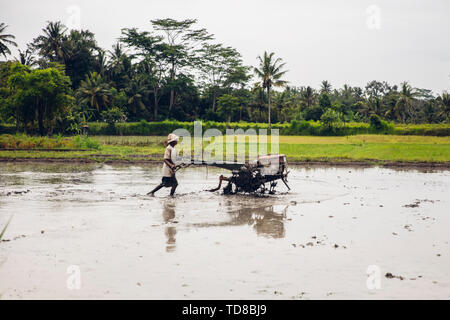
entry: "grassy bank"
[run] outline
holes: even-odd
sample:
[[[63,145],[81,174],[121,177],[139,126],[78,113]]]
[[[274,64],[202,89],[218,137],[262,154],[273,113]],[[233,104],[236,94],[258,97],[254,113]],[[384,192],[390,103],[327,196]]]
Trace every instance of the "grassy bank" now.
[[[306,121],[293,121],[289,123],[277,123],[272,125],[272,129],[278,129],[280,135],[301,136],[339,136],[369,134],[413,135],[438,136],[450,136],[450,124],[395,124],[382,121],[377,125],[373,123],[359,123],[355,122],[334,124],[330,126],[326,125],[319,121]],[[194,126],[193,122],[168,121],[154,122],[148,122],[143,120],[139,122],[130,122],[110,124],[99,122],[95,122],[89,123],[89,135],[94,136],[165,136],[177,129],[186,129],[192,134]],[[217,129],[225,134],[227,129],[241,129],[245,131],[251,129],[255,130],[268,129],[267,123],[254,123],[238,122],[232,123],[205,121],[202,125],[203,132],[211,128]],[[16,134],[16,127],[13,125],[0,124],[0,134]]]
[[[279,143],[279,152],[287,155],[289,162],[317,161],[333,163],[335,162],[352,161],[372,163],[377,162],[405,162],[412,163],[417,162],[450,164],[450,137],[399,136],[391,135],[355,135],[357,136],[339,137],[287,136],[280,136]],[[59,138],[39,138],[40,143],[33,147],[23,148],[24,142],[32,138],[25,136],[16,136],[2,135],[0,139],[0,148],[11,147],[14,142],[17,147],[12,150],[0,150],[0,159],[6,160],[23,159],[73,159],[93,161],[109,161],[113,160],[138,161],[161,160],[164,149],[164,137],[156,136],[99,136],[85,140],[79,137],[72,137],[64,138],[63,150],[50,150],[43,148],[56,144]],[[213,144],[222,145],[225,151],[226,145],[220,140],[216,140]],[[3,142],[8,141],[8,146]],[[270,144],[266,147],[270,150]]]

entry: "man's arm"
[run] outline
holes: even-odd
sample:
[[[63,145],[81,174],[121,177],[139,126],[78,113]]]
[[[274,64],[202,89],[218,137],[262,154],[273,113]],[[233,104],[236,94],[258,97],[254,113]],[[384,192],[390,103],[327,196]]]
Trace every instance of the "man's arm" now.
[[[176,166],[175,165],[171,159],[164,159],[164,163],[170,168],[172,169]]]
[[[164,162],[173,172],[173,170],[175,166],[174,162],[172,160],[172,149],[169,145],[166,149],[164,156]]]

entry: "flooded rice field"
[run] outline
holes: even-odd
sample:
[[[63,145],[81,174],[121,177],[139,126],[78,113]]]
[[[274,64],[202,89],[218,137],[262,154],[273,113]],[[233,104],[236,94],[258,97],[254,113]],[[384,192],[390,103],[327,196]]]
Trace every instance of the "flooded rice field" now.
[[[268,196],[232,195],[228,196],[202,191],[218,185],[218,175],[228,173],[222,169],[188,168],[176,174],[180,185],[175,198],[168,197],[169,189],[162,189],[154,198],[144,195],[160,182],[160,165],[48,164],[24,164],[2,163],[0,167],[0,231],[12,215],[12,220],[0,244],[0,299],[95,299],[133,298],[138,299],[379,299],[450,299],[450,171],[436,171],[399,170],[376,168],[292,167],[289,177],[290,193],[281,182],[277,188],[277,194]]]

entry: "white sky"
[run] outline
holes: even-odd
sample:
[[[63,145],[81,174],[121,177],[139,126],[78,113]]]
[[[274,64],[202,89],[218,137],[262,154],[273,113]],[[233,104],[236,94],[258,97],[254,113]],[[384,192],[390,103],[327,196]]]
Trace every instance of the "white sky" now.
[[[431,89],[437,94],[450,89],[450,1],[446,0],[314,0],[301,1],[289,0],[268,1],[238,0],[198,0],[194,1],[178,0],[142,0],[112,1],[88,0],[83,1],[69,0],[40,0],[36,1],[14,0],[0,0],[0,22],[4,22],[10,26],[6,31],[15,35],[21,49],[41,32],[47,21],[60,20],[67,25],[77,21],[76,13],[78,9],[80,25],[95,33],[97,41],[101,47],[108,49],[120,35],[120,29],[126,27],[136,27],[147,30],[151,27],[150,20],[157,18],[197,18],[200,25],[215,35],[217,41],[236,48],[242,55],[246,65],[255,65],[257,56],[263,54],[264,50],[272,51],[286,62],[289,71],[286,77],[291,85],[319,87],[322,80],[329,80],[335,88],[346,84],[364,87],[367,82],[373,80],[385,80],[394,85],[406,80],[416,87]]]

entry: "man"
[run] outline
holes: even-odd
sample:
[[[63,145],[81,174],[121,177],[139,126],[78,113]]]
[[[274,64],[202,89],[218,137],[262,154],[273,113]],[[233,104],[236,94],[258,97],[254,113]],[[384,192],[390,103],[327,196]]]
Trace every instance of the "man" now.
[[[173,196],[178,185],[175,175],[175,170],[174,172],[175,167],[176,151],[175,147],[179,139],[179,137],[174,134],[169,134],[166,143],[166,149],[164,155],[164,162],[162,170],[163,177],[162,178],[162,182],[150,192],[146,195],[154,196],[155,192],[164,187],[171,187],[170,195]]]

